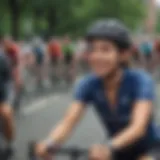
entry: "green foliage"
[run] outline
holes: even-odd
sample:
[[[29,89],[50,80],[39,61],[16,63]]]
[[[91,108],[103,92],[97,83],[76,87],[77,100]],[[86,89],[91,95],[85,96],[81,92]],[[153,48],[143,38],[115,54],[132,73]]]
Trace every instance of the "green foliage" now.
[[[160,10],[157,15],[158,15],[157,18],[156,30],[159,34],[160,32]]]
[[[51,36],[54,35],[61,35],[65,34],[78,35],[83,35],[88,25],[92,22],[98,19],[105,18],[117,18],[123,21],[126,25],[132,29],[136,29],[143,18],[144,14],[144,5],[142,1],[136,0],[94,0],[35,0],[13,0],[20,11],[17,16],[20,27],[19,31],[21,35],[29,34],[29,32],[33,32],[35,34],[47,34]],[[0,32],[6,33],[10,33],[10,29],[13,28],[13,23],[12,19],[13,17],[10,10],[15,6],[9,3],[11,0],[0,0],[0,18],[2,24],[0,28]],[[32,27],[26,31],[27,25]],[[32,23],[32,25],[28,25],[28,23]]]

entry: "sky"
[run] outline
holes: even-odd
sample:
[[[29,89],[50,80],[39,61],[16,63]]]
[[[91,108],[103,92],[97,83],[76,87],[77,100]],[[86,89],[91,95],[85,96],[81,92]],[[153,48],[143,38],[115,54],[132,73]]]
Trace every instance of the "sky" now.
[[[160,0],[156,0],[157,4],[160,5]]]

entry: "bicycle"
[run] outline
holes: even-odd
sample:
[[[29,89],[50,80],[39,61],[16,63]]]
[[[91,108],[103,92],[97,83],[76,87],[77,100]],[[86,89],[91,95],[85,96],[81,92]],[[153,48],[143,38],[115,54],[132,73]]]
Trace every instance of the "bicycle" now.
[[[76,147],[73,146],[73,147],[62,148],[57,150],[56,153],[56,155],[68,155],[70,158],[70,160],[77,160],[82,157],[84,157],[84,160],[88,160],[88,149],[87,149]],[[36,142],[33,142],[33,141],[29,144],[28,157],[29,157],[28,160],[42,160],[36,156],[35,152],[35,148]],[[155,157],[152,159],[157,160],[159,160],[160,158],[160,142],[158,142],[154,145],[154,149],[150,152],[152,153],[150,153],[151,157]],[[50,150],[49,153],[55,153],[55,150]]]
[[[88,155],[88,150],[86,149],[81,148],[77,147],[73,147],[75,146],[71,147],[63,148],[57,150],[56,153],[56,155],[68,155],[70,158],[70,160],[77,160],[82,157],[84,156],[86,159]],[[39,158],[35,155],[35,151],[34,151],[36,143],[37,142],[32,142],[34,141],[30,142],[28,150],[28,159],[31,160],[40,160],[40,158]],[[52,150],[48,151],[52,154],[54,151]]]

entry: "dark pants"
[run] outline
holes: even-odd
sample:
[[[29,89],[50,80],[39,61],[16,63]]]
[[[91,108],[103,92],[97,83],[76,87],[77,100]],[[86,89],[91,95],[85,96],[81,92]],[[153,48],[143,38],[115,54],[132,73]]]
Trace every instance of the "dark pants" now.
[[[116,160],[137,160],[141,157],[144,156],[149,155],[156,160],[159,160],[160,157],[160,142],[159,144],[157,143],[158,144],[146,145],[147,144],[134,145],[131,147],[118,152],[115,152],[114,157],[113,159]],[[157,158],[158,156],[159,158]]]

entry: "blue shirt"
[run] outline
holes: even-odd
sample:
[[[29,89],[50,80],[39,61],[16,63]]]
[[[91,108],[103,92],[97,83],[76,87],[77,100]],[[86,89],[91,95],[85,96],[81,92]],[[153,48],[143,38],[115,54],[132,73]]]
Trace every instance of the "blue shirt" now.
[[[116,110],[111,109],[111,107],[105,95],[103,83],[102,79],[94,75],[90,75],[84,78],[76,87],[74,95],[75,100],[77,100],[87,104],[91,103],[94,107],[100,118],[104,126],[104,127],[111,137],[123,130],[129,124],[131,117],[133,106],[136,101],[141,100],[148,100],[153,101],[154,99],[154,83],[151,77],[145,72],[141,70],[138,71],[129,69],[129,70],[124,71],[123,76],[119,90],[118,95],[118,99],[117,106],[114,106]],[[156,140],[157,135],[154,124],[152,118],[149,123],[148,128],[145,137],[142,139],[141,144],[144,144]]]
[[[143,53],[145,55],[150,55],[151,54],[153,50],[153,46],[152,43],[146,42],[145,42],[140,45],[140,49],[141,53]]]
[[[33,52],[37,58],[43,57],[42,58],[44,57],[44,53],[42,47],[38,46],[37,46],[33,48]]]

